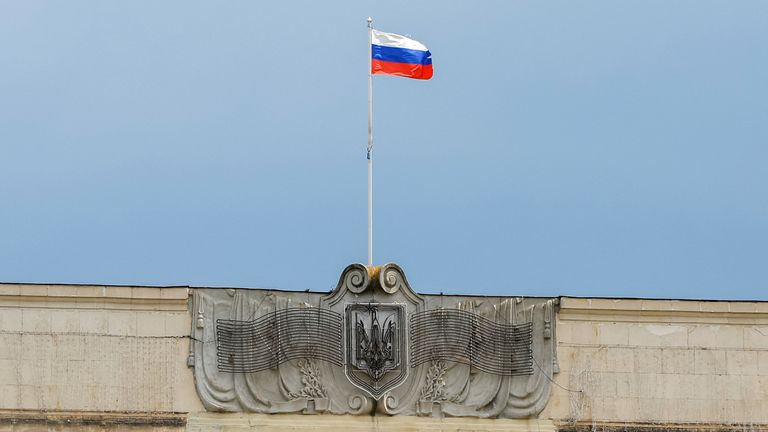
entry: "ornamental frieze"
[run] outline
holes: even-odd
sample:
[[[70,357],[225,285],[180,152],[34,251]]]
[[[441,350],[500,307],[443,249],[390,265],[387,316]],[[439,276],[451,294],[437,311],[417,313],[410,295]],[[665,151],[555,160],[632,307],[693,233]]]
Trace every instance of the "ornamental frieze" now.
[[[197,392],[204,406],[211,411],[271,413],[311,413],[523,418],[539,415],[549,400],[551,376],[558,371],[555,344],[555,299],[542,298],[424,295],[413,292],[402,270],[394,263],[375,268],[353,263],[344,270],[335,289],[328,294],[266,290],[198,288],[193,290],[191,310],[193,314],[189,365],[193,367]]]

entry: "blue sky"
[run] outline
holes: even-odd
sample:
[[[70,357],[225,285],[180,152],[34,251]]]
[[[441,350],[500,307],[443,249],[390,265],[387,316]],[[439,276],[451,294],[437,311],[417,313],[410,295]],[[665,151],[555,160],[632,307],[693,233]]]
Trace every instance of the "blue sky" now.
[[[330,290],[346,264],[366,261],[366,16],[381,30],[410,35],[432,50],[436,77],[427,81],[375,76],[375,263],[398,262],[417,291],[506,295],[556,295],[768,299],[768,1],[682,1],[314,2],[190,1],[52,2],[0,1],[0,281],[265,287]]]

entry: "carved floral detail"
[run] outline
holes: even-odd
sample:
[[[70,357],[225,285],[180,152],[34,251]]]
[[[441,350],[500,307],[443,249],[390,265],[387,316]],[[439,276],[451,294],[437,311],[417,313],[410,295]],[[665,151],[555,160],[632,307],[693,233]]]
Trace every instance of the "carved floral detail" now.
[[[445,388],[446,384],[444,379],[447,369],[445,362],[441,360],[432,361],[427,373],[425,383],[421,390],[421,400],[436,402],[437,401],[441,401],[458,402],[458,395],[448,396]]]
[[[297,361],[297,365],[299,369],[303,386],[298,392],[289,392],[288,396],[292,400],[301,398],[312,399],[316,399],[327,398],[327,393],[325,387],[322,383],[320,377],[320,370],[312,358]]]

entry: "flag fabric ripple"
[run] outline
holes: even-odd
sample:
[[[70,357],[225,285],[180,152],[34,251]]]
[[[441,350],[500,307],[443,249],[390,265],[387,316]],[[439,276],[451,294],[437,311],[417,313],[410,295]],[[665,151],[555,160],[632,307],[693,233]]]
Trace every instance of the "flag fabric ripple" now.
[[[393,75],[416,79],[427,80],[433,76],[433,71],[431,54],[427,47],[419,42],[398,34],[388,33],[372,30],[372,45],[371,50],[372,60],[371,65],[373,74]]]

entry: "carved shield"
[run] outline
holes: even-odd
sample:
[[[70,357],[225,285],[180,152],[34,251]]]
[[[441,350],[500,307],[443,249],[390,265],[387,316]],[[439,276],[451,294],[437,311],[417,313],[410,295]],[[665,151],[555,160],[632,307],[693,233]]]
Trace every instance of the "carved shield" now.
[[[369,302],[348,304],[345,309],[345,330],[346,352],[345,372],[350,381],[376,399],[405,381],[408,369],[405,324],[405,308],[403,304]]]

